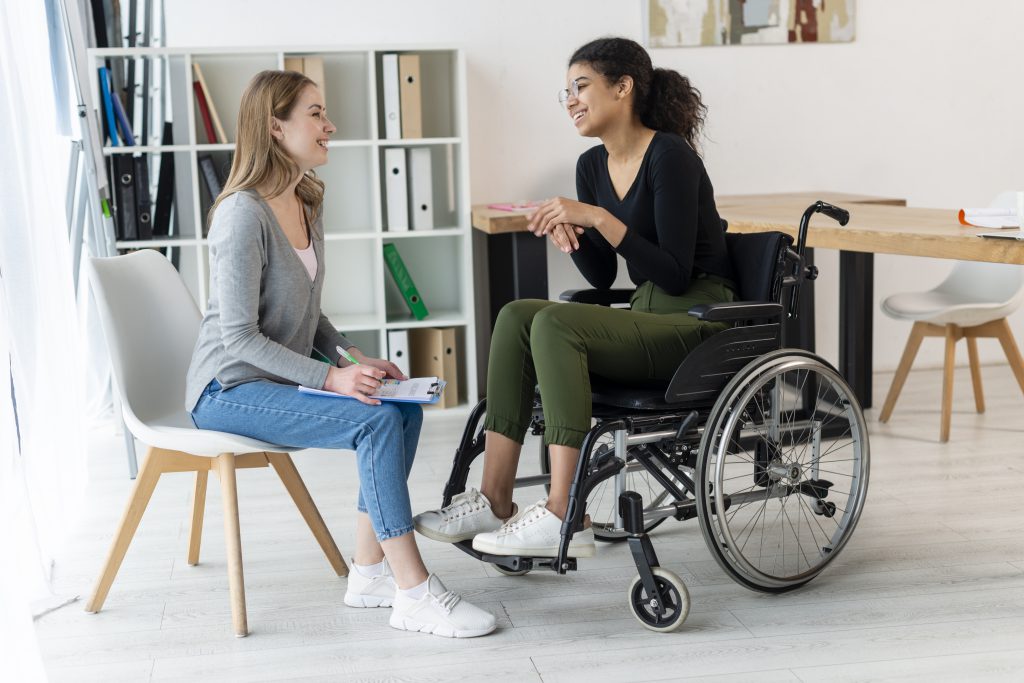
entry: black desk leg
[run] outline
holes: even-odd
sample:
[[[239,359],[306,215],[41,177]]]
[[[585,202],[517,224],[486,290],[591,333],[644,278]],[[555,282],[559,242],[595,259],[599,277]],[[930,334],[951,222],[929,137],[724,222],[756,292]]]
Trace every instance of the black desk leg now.
[[[864,409],[871,408],[872,383],[873,319],[873,253],[840,251],[840,312],[839,371],[847,381]]]

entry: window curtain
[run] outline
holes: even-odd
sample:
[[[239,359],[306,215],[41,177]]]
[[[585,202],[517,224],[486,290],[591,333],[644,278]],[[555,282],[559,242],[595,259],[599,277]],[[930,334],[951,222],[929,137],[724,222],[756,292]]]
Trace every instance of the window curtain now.
[[[0,9],[0,166],[4,172],[0,190],[0,516],[0,680],[32,681],[45,678],[31,621],[33,607],[56,602],[49,588],[53,565],[80,504],[85,478],[85,454],[83,357],[72,281],[68,230],[64,213],[70,140],[61,134],[58,97],[60,69],[54,69],[47,26],[55,2],[1,0]]]

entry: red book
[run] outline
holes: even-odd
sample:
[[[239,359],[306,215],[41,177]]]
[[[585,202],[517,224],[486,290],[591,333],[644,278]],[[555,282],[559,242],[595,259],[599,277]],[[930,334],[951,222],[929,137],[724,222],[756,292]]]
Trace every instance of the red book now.
[[[208,143],[217,143],[217,138],[214,129],[207,102],[201,84],[197,81],[193,81],[195,99],[199,108]]]

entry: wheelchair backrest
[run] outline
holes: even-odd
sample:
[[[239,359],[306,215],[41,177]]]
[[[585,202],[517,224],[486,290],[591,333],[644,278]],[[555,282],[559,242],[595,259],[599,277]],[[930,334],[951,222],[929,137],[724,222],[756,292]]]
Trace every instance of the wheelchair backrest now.
[[[666,390],[665,401],[671,404],[713,402],[733,376],[752,360],[781,347],[781,323],[776,321],[762,324],[740,324],[714,335],[699,345],[683,360]],[[726,233],[726,241],[739,289],[739,301],[781,303],[782,280],[786,269],[786,251],[794,239],[780,231],[748,234]]]
[[[792,236],[779,232],[765,232],[761,233],[725,233],[727,247],[739,288],[739,299],[743,301],[780,303],[783,276],[785,272],[785,261],[786,250],[793,242]]]

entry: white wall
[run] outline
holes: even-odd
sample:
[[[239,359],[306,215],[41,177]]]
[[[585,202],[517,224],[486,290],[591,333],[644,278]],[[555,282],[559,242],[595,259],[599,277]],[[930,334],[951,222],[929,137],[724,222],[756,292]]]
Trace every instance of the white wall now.
[[[709,110],[705,160],[718,194],[825,189],[905,197],[911,205],[937,207],[983,206],[1001,189],[1024,189],[1024,137],[1018,130],[1024,108],[1024,72],[1020,35],[1024,22],[1024,3],[1013,0],[858,0],[856,39],[851,44],[717,47],[653,50],[654,63],[686,73],[702,91]],[[167,0],[168,44],[173,46],[326,45],[390,43],[462,44],[467,54],[473,203],[573,195],[575,157],[595,141],[577,138],[554,95],[563,85],[567,58],[577,46],[599,35],[621,35],[643,41],[641,0],[428,0],[243,1]],[[879,255],[876,259],[875,302],[896,291],[929,287],[945,276],[949,262]],[[829,358],[836,357],[837,254],[818,250],[818,349]],[[910,326],[877,314],[875,321],[875,368],[895,368]],[[551,291],[581,284],[565,256],[549,249]],[[922,347],[919,364],[941,365],[940,342],[933,340]],[[982,361],[1002,360],[995,341],[981,344]],[[1024,342],[1024,313],[1013,318],[1015,333]]]

